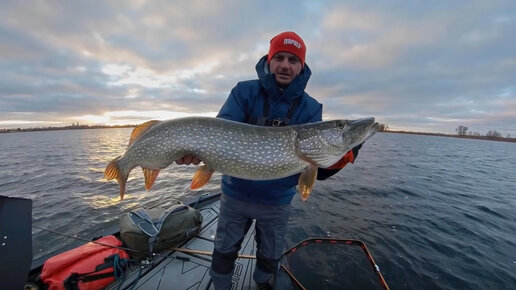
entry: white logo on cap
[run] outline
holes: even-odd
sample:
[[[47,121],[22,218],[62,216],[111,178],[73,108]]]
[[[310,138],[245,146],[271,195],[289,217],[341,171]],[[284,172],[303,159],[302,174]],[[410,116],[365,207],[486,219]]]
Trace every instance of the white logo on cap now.
[[[286,39],[285,37],[283,45],[284,44],[285,45],[293,45],[299,49],[301,49],[301,44],[295,40],[287,38]]]

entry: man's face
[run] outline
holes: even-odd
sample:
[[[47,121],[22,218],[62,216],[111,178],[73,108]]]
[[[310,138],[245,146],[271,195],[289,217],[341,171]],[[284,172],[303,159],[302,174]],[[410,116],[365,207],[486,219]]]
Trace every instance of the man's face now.
[[[271,73],[275,74],[276,81],[281,87],[285,87],[292,82],[292,81],[301,71],[303,67],[301,62],[299,58],[292,53],[284,52],[277,52],[272,58],[269,65]]]

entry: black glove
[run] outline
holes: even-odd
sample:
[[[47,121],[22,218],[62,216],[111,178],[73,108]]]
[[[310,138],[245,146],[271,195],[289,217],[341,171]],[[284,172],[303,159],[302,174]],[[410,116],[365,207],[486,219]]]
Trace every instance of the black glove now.
[[[354,155],[354,159],[355,161],[358,155],[358,151],[362,148],[363,144],[364,143],[362,143],[358,145],[352,149],[353,155]]]
[[[353,156],[349,156],[350,152],[346,153],[342,159],[331,167],[325,169],[323,168],[318,168],[318,171],[317,180],[324,180],[335,174],[343,168],[348,162],[354,163],[358,154],[359,149],[362,147],[363,143],[362,143],[352,148],[354,149],[350,150]]]

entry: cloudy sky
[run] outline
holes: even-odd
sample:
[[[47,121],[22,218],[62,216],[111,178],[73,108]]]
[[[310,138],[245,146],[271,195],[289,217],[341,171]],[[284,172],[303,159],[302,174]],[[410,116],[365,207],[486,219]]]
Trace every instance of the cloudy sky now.
[[[344,118],[351,119],[372,116],[392,129],[428,132],[455,133],[456,126],[463,125],[483,135],[491,129],[516,137],[516,1],[415,1],[243,1],[239,0],[211,1],[148,1],[144,0],[98,1],[41,1],[1,0],[0,9],[0,128],[63,126],[78,122],[82,124],[112,124],[137,123],[151,119],[168,119],[192,114],[214,116],[237,81],[256,78],[254,67],[259,58],[267,53],[270,38],[281,31],[293,30],[303,37],[307,46],[307,62],[313,73],[307,88],[308,93],[324,104],[324,119]]]

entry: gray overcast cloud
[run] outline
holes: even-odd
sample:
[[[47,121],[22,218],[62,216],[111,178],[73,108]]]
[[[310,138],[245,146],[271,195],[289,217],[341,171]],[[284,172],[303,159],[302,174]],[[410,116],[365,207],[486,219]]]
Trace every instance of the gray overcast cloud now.
[[[232,88],[238,81],[256,78],[254,67],[259,58],[267,53],[269,39],[281,31],[292,30],[302,36],[307,46],[307,62],[313,73],[306,92],[324,104],[324,119],[372,117],[394,129],[428,132],[455,133],[456,126],[463,125],[483,135],[491,129],[516,137],[516,1],[205,1],[3,1],[0,10],[0,128],[62,126],[77,122],[84,124],[110,124],[137,123],[152,119],[164,119],[194,114],[212,116],[217,112]]]

